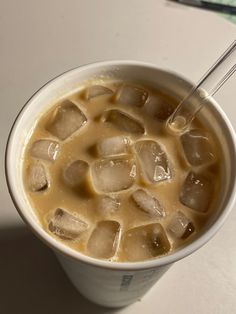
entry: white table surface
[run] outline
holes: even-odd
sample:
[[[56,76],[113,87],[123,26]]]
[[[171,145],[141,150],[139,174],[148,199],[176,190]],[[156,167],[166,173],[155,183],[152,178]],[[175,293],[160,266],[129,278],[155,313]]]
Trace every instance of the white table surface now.
[[[227,314],[236,313],[236,209],[232,212],[225,225],[211,241],[197,252],[174,265],[141,301],[123,309],[113,310],[97,307],[80,296],[69,282],[50,250],[46,247],[25,228],[14,207],[7,192],[4,175],[4,152],[7,135],[17,113],[29,97],[46,81],[66,70],[83,64],[105,59],[135,59],[154,63],[161,67],[177,71],[195,82],[220,54],[236,38],[236,27],[214,13],[168,3],[162,0],[118,0],[68,0],[14,1],[0,0],[0,116],[1,140],[0,145],[1,171],[0,194],[1,199],[0,222],[0,314],[39,314],[109,313],[192,314]],[[235,128],[236,126],[235,85],[236,77],[233,77],[218,94],[216,98],[224,109]]]

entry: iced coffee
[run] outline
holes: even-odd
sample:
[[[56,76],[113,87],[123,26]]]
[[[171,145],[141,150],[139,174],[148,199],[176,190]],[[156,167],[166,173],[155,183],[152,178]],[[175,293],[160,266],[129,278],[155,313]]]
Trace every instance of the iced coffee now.
[[[176,108],[178,101],[172,96],[160,90],[130,82],[103,81],[105,82],[90,82],[60,99],[53,104],[49,104],[50,109],[42,114],[35,123],[24,151],[24,184],[27,197],[35,211],[42,226],[51,236],[83,254],[96,258],[119,262],[133,262],[156,258],[168,254],[194,240],[206,225],[213,214],[220,183],[220,149],[212,131],[205,126],[197,118],[193,121],[190,128],[182,134],[171,134],[166,127],[166,121]]]

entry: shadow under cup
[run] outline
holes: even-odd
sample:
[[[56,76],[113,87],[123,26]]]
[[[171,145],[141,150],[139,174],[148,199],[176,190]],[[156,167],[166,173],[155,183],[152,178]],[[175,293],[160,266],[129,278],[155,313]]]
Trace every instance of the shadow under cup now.
[[[37,236],[54,250],[66,273],[80,293],[92,301],[103,306],[120,307],[132,303],[141,298],[173,263],[198,249],[212,237],[222,225],[233,206],[235,198],[235,175],[236,159],[234,130],[226,116],[217,103],[212,98],[208,102],[208,106],[199,113],[200,120],[212,129],[221,148],[223,153],[221,168],[222,176],[222,182],[218,199],[214,200],[215,206],[215,212],[210,221],[194,241],[170,254],[157,259],[140,262],[135,262],[120,263],[94,259],[73,250],[55,239],[42,229],[33,208],[30,205],[23,187],[22,176],[22,157],[24,150],[24,146],[31,134],[32,127],[43,113],[62,96],[73,91],[78,90],[79,86],[88,80],[108,78],[135,82],[160,89],[178,99],[182,99],[192,87],[190,83],[176,74],[161,70],[152,65],[141,62],[125,61],[110,61],[97,63],[80,67],[62,74],[45,85],[37,92],[32,97],[26,104],[18,116],[12,128],[9,138],[6,153],[6,175],[9,191],[16,208],[25,222]],[[194,101],[198,102],[198,95]]]

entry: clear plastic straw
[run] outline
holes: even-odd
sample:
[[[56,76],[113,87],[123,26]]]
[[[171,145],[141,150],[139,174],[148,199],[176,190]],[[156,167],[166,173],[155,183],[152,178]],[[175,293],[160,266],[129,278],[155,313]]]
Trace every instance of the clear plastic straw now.
[[[216,62],[208,71],[203,77],[200,81],[180,103],[174,112],[167,121],[167,125],[172,131],[176,132],[181,133],[187,129],[196,115],[201,109],[205,105],[205,100],[214,95],[231,76],[232,76],[236,69],[236,40],[230,46]],[[194,99],[197,93],[201,100],[196,104],[192,105]]]

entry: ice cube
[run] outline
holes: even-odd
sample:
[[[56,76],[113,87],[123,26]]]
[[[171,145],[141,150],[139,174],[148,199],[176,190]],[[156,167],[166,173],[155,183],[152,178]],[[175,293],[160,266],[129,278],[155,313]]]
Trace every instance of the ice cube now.
[[[104,86],[98,85],[91,85],[93,86],[89,86],[86,90],[85,97],[87,100],[93,99],[92,98],[104,95],[109,95],[113,94],[113,91],[110,89]]]
[[[120,155],[128,153],[130,141],[129,141],[128,137],[120,136],[116,136],[114,137],[106,138],[100,141],[97,146],[97,150],[99,155],[103,157],[118,155]]]
[[[160,145],[156,142],[152,140],[143,140],[135,143],[134,147],[138,157],[142,172],[141,173],[145,180],[149,183],[156,183],[161,181],[166,180],[171,178],[171,172],[166,154]]]
[[[148,114],[153,117],[157,119],[162,121],[167,119],[173,112],[175,108],[175,106],[171,103],[166,101],[160,97],[159,97],[152,95],[148,100],[145,105],[145,109]]]
[[[160,217],[158,218],[165,216],[165,214],[164,210],[157,199],[142,189],[139,189],[132,193],[132,198],[135,202],[138,207],[139,208],[143,211],[147,213],[151,216],[156,217]]]
[[[126,104],[129,105],[136,106],[140,107],[144,105],[148,97],[148,92],[141,88],[128,85],[123,85],[118,91],[116,97],[116,101],[119,103],[126,105]]]
[[[101,214],[106,215],[112,214],[116,212],[118,209],[120,205],[120,202],[118,198],[116,197],[106,196],[102,196],[99,200],[98,206],[98,210],[99,210]]]
[[[187,238],[193,233],[195,229],[190,219],[184,214],[180,211],[174,213],[170,222],[167,228],[170,233],[176,238],[179,239],[183,239]]]
[[[63,177],[65,182],[70,186],[75,187],[81,184],[84,180],[85,179],[89,169],[89,166],[87,162],[82,160],[76,160],[68,165],[65,169],[63,173]]]
[[[123,237],[122,242],[123,251],[128,261],[140,261],[153,258],[167,253],[170,249],[170,244],[168,240],[165,232],[162,226],[158,222],[153,224],[145,225],[133,228],[129,230],[125,233]]]
[[[133,134],[137,135],[141,135],[145,133],[145,130],[141,123],[129,115],[121,111],[114,109],[112,110],[106,111],[105,116],[105,121],[110,123],[120,130]]]
[[[75,216],[62,209],[58,208],[49,222],[48,229],[54,234],[59,237],[63,239],[69,240],[73,240],[79,237],[88,227],[87,223]]]
[[[30,190],[34,192],[39,191],[41,191],[47,189],[48,185],[48,181],[45,169],[43,165],[39,162],[31,165],[30,164],[28,175],[28,182]]]
[[[55,161],[58,156],[60,150],[60,146],[58,142],[50,140],[44,139],[40,140],[38,140],[33,143],[31,147],[31,152],[30,150],[31,156],[32,156],[36,158],[51,161]]]
[[[47,130],[53,135],[59,138],[60,140],[64,140],[70,136],[75,132],[81,128],[87,121],[87,119],[83,113],[75,104],[68,100],[64,100],[62,104],[57,107],[52,117],[47,126]]]
[[[119,240],[120,228],[120,224],[116,221],[108,220],[99,222],[93,231],[90,237],[88,242],[87,247],[89,254],[93,256],[93,257],[102,258],[106,258],[104,259],[110,258],[115,254],[116,250]]]
[[[180,202],[184,205],[199,212],[205,212],[208,210],[212,196],[212,182],[207,178],[203,175],[198,173],[192,172],[190,172],[185,180],[180,193]]]
[[[186,158],[190,165],[197,166],[209,163],[214,160],[214,156],[211,145],[209,139],[209,135],[205,131],[197,129],[193,129],[181,135],[181,141]]]
[[[136,167],[135,163],[133,159],[128,157],[120,157],[118,158],[113,158],[103,159],[95,162],[91,167],[92,171],[92,176],[94,185],[97,190],[104,193],[116,192],[130,188],[133,184],[135,180],[136,176]]]

